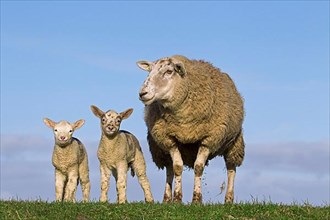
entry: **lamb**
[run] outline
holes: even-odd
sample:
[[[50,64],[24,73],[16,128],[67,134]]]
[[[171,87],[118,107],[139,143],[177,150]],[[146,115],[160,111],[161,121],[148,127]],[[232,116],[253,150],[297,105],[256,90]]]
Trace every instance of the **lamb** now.
[[[144,192],[146,202],[151,203],[153,202],[153,197],[150,188],[150,184],[146,174],[146,166],[143,154],[139,143],[136,137],[128,131],[120,130],[119,131],[122,120],[126,119],[132,114],[133,110],[130,108],[123,112],[119,113],[113,110],[111,110],[104,112],[97,107],[93,105],[91,107],[92,112],[100,119],[102,133],[97,154],[100,162],[101,184],[101,192],[100,201],[104,202],[108,200],[107,194],[109,187],[109,180],[111,173],[114,177],[116,182],[117,198],[117,202],[121,204],[127,202],[126,191],[128,169],[131,168],[132,177],[136,173],[140,184]]]
[[[140,99],[145,105],[145,120],[148,130],[147,138],[153,161],[160,170],[166,168],[167,175],[163,202],[182,202],[182,179],[183,165],[194,169],[193,203],[202,203],[201,180],[205,165],[216,156],[224,156],[227,171],[228,181],[225,202],[232,203],[234,198],[234,180],[236,172],[236,168],[242,164],[245,146],[243,138],[242,127],[244,115],[243,100],[229,75],[207,62],[200,60],[191,60],[183,56],[175,55],[176,56],[162,58],[154,62],[144,61],[138,61],[136,65],[150,73],[144,82],[139,93]],[[172,183],[175,176],[174,194],[172,199]]]
[[[75,202],[75,197],[78,181],[80,181],[82,189],[83,199],[84,203],[85,202],[89,201],[90,191],[89,169],[88,162],[88,158],[86,150],[84,146],[80,140],[72,136],[74,131],[79,128],[83,125],[85,121],[81,119],[72,124],[64,120],[57,123],[47,118],[44,118],[43,121],[49,128],[53,129],[55,141],[55,144],[52,157],[52,163],[55,168],[55,181],[56,197],[56,201],[68,201]]]

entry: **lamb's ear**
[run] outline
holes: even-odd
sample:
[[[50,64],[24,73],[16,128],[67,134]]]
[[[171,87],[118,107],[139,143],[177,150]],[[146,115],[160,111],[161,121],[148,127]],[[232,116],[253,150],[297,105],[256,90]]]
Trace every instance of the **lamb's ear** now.
[[[138,61],[137,64],[140,68],[146,71],[150,72],[152,68],[152,64],[154,63],[147,61]]]
[[[177,62],[179,63],[175,63],[175,67],[174,67],[176,72],[181,76],[184,76],[186,74],[186,70],[183,63],[181,62]]]
[[[126,119],[132,114],[133,110],[134,109],[130,108],[125,111],[120,113],[120,115],[122,119]]]
[[[85,122],[85,120],[81,119],[77,121],[72,125],[72,126],[74,130],[75,130],[83,126]]]
[[[93,112],[96,117],[101,118],[104,114],[104,112],[97,107],[93,105],[91,105],[91,108],[90,106],[92,112]]]
[[[56,123],[53,121],[47,118],[44,118],[43,121],[46,125],[47,126],[50,128],[54,128]]]

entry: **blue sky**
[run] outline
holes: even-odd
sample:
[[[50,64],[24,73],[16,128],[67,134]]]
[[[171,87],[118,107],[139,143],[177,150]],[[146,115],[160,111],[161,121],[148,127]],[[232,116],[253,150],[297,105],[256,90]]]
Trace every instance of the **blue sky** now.
[[[74,134],[85,143],[89,154],[92,180],[92,198],[96,200],[99,196],[99,171],[96,153],[100,132],[98,121],[89,108],[92,103],[104,110],[113,109],[121,111],[131,107],[135,109],[131,117],[122,123],[122,128],[133,132],[140,140],[148,165],[148,173],[155,199],[161,201],[166,173],[158,170],[151,160],[146,139],[146,127],[143,120],[143,105],[138,99],[138,92],[147,74],[135,66],[138,60],[153,60],[176,54],[181,54],[193,59],[205,59],[230,74],[245,100],[246,117],[243,125],[246,143],[246,160],[237,172],[235,201],[248,201],[252,198],[270,199],[275,202],[287,203],[308,201],[316,205],[329,204],[329,1],[190,1],[163,1],[159,2],[143,1],[1,1],[1,198],[42,199],[51,201],[55,198],[53,169],[51,162],[53,134],[42,122],[43,116],[58,121],[64,119],[72,122],[81,118],[86,119],[86,124]],[[218,195],[220,186],[226,178],[222,158],[215,158],[207,168],[204,183],[204,201],[222,202],[224,195]],[[192,196],[193,172],[187,170],[183,179],[184,201],[190,201]],[[143,195],[134,193],[140,190],[136,179],[128,179],[128,201],[143,200]],[[110,202],[114,201],[114,190],[110,194]]]

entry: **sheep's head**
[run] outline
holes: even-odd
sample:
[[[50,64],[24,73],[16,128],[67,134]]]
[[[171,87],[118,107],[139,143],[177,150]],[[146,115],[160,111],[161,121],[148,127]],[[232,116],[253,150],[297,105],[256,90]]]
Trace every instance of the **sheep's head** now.
[[[163,58],[158,60],[154,62],[144,61],[138,61],[137,64],[140,68],[149,72],[149,74],[142,87],[139,94],[141,100],[145,105],[149,105],[155,102],[159,102],[164,105],[171,102],[175,97],[175,90],[177,86],[180,82],[186,75],[186,71],[183,63],[177,59],[172,57],[170,58]]]
[[[74,131],[82,126],[85,122],[83,119],[79,120],[72,124],[66,121],[61,121],[57,123],[47,118],[44,118],[43,120],[46,125],[50,128],[53,129],[55,139],[55,143],[59,146],[61,147],[65,147],[66,146],[72,142],[72,136]]]
[[[126,119],[132,114],[133,110],[132,108],[127,109],[127,110],[120,113],[118,113],[114,110],[110,110],[106,112],[104,112],[97,107],[93,105],[92,104],[91,109],[92,111],[96,117],[100,118],[102,131],[106,136],[110,137],[115,136],[118,132],[119,131],[122,120]]]

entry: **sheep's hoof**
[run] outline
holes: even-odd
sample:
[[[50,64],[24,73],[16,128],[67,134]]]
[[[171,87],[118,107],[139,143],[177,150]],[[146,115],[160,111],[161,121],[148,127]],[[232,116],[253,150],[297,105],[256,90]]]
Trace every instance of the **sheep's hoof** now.
[[[194,191],[193,196],[192,203],[197,204],[201,204],[202,202],[202,194],[200,193],[195,193]]]
[[[225,197],[225,203],[228,204],[232,204],[233,202],[234,196],[233,192],[228,192]]]

